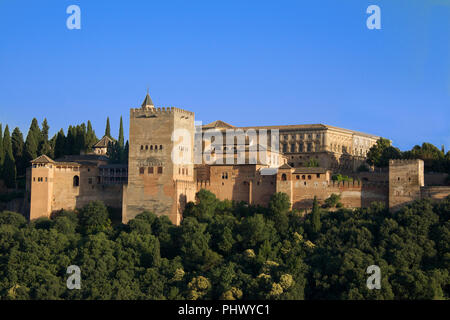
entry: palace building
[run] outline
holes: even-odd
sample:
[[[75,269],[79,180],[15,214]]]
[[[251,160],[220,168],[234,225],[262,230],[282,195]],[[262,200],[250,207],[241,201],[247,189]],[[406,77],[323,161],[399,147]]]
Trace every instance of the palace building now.
[[[27,187],[26,206],[29,210],[29,219],[48,217],[53,213],[62,209],[72,210],[82,207],[91,201],[100,200],[111,207],[122,211],[122,221],[126,223],[145,210],[161,215],[167,215],[175,225],[181,222],[185,205],[190,201],[195,201],[195,194],[201,189],[211,190],[218,198],[246,202],[253,205],[267,205],[271,196],[277,192],[284,192],[289,196],[293,209],[310,208],[315,195],[321,202],[333,194],[339,194],[344,207],[352,208],[369,206],[373,202],[381,202],[394,210],[400,206],[423,197],[441,199],[450,194],[450,187],[440,186],[427,186],[422,160],[390,160],[389,170],[357,173],[357,168],[365,162],[368,150],[379,140],[378,136],[321,124],[247,127],[236,127],[219,120],[199,127],[195,126],[195,116],[193,112],[173,107],[155,107],[148,93],[141,106],[130,110],[129,147],[128,165],[109,164],[106,154],[110,138],[104,137],[93,146],[93,154],[69,156],[54,160],[44,155],[33,160],[27,172]],[[351,182],[333,181],[332,176],[336,173],[343,173],[354,178]]]

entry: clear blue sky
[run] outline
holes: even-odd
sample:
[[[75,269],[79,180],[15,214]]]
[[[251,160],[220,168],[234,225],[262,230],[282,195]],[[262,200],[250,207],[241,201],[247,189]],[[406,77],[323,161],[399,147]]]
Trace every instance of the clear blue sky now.
[[[260,0],[156,1],[82,1],[44,0],[38,1],[0,0],[0,122],[20,127],[25,135],[33,116],[41,122],[47,116],[52,134],[61,128],[91,120],[98,136],[103,136],[106,116],[110,116],[113,134],[117,135],[120,115],[128,131],[129,108],[140,106],[148,87],[156,106],[175,106],[196,112],[196,119],[206,123],[219,119],[238,126],[322,123],[380,135],[392,139],[395,145],[404,150],[424,141],[450,149],[450,0],[370,0],[264,1]],[[71,3],[81,7],[81,30],[67,30],[66,25],[66,9]],[[369,30],[366,26],[366,8],[372,4],[381,6],[381,30]]]

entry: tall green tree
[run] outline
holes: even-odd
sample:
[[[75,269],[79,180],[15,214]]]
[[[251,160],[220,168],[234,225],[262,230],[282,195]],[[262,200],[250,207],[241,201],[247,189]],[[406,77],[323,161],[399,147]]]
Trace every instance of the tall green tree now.
[[[13,153],[11,139],[8,125],[6,125],[3,138],[3,148],[5,156],[4,164],[2,171],[2,176],[5,183],[8,188],[15,188],[16,172],[16,167],[14,158]]]
[[[27,166],[29,162],[30,161],[34,159],[37,158],[38,154],[38,150],[40,139],[41,132],[36,118],[33,118],[32,122],[29,129],[25,143],[24,156],[25,162]]]
[[[24,160],[24,150],[25,144],[23,139],[23,135],[18,127],[16,127],[13,131],[12,136],[11,134],[12,150],[14,159],[15,159],[17,171],[17,175],[21,176],[25,174],[26,166],[26,164]]]
[[[85,147],[86,151],[92,151],[92,146],[96,143],[98,139],[97,138],[94,130],[93,130],[91,122],[88,119],[87,125],[87,129],[85,143]]]
[[[0,122],[0,173],[1,171],[1,167],[3,164],[4,158],[3,141],[3,136],[2,125]]]
[[[105,131],[105,135],[111,138],[112,138],[111,133],[110,122],[109,117],[107,117],[107,121]]]
[[[123,124],[122,115],[120,118],[120,125],[119,132],[118,143],[121,149],[122,148],[123,150],[124,146],[124,135]]]
[[[62,130],[61,128],[56,137],[54,152],[54,155],[55,159],[62,157],[65,153],[66,149],[65,148],[66,140],[65,135],[63,129]]]
[[[46,155],[52,157],[52,150],[49,141],[48,137],[49,133],[49,126],[46,118],[45,117],[42,123],[42,128],[39,139],[38,155]]]
[[[311,214],[312,216],[312,227],[314,232],[319,232],[321,228],[321,223],[320,216],[321,214],[317,199],[317,198],[318,197],[314,196],[312,212]]]

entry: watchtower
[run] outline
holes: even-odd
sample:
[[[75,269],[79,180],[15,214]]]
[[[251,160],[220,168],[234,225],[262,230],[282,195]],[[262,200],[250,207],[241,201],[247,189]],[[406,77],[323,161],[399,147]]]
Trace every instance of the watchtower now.
[[[150,211],[158,215],[167,215],[174,224],[179,224],[182,217],[182,212],[186,203],[194,200],[196,189],[194,182],[193,148],[194,144],[194,113],[177,108],[155,108],[148,92],[140,108],[130,110],[128,185],[124,192],[122,221],[126,223],[144,211]]]

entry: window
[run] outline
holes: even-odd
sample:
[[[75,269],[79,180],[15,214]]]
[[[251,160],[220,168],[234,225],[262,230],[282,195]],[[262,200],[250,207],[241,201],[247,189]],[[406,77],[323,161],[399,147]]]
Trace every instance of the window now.
[[[318,177],[316,178],[320,178],[320,174],[315,175]]]
[[[140,167],[139,170],[139,174],[142,175],[144,174],[144,167]]]
[[[145,148],[145,150],[148,150],[148,145],[146,145]]]
[[[34,176],[33,179],[34,183],[36,180],[36,178]]]
[[[300,143],[299,146],[299,152],[303,152],[304,151],[304,147],[303,143]]]
[[[296,175],[296,179],[299,180],[300,178],[300,176],[298,175]]]
[[[308,175],[308,180],[311,180],[311,175]]]
[[[79,185],[79,176],[74,176],[73,179],[73,185],[74,187],[78,187]]]
[[[148,174],[153,174],[154,172],[154,168],[152,167],[148,167]]]
[[[308,143],[307,148],[307,152],[312,152],[312,144],[310,143]]]
[[[159,149],[162,150],[163,148],[162,144],[161,146],[160,144]]]
[[[150,150],[153,150],[153,145],[151,145],[150,148]]]
[[[154,149],[157,150],[158,148],[156,144]]]
[[[163,172],[163,168],[162,167],[158,167],[158,172],[157,170],[158,174],[162,174]]]
[[[141,150],[144,150],[144,146],[142,144],[141,146]]]
[[[294,153],[295,151],[295,144],[291,144],[291,153]]]
[[[88,178],[88,184],[92,184],[92,178]]]
[[[283,144],[283,151],[284,153],[287,152],[287,144]]]
[[[306,178],[306,176],[304,175],[302,175],[302,179],[305,180]]]
[[[286,174],[282,174],[281,180],[284,181],[288,180],[287,179]]]

